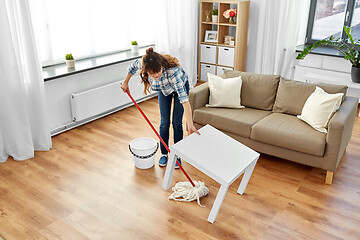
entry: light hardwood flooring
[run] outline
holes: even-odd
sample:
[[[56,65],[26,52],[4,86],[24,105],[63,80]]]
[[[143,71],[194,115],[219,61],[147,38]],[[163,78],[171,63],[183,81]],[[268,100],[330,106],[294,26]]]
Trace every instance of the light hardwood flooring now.
[[[334,177],[332,185],[324,184],[326,171],[290,162],[262,154],[258,162],[243,197],[236,193],[241,177],[230,186],[214,225],[206,221],[220,185],[188,164],[183,165],[193,180],[203,180],[210,189],[210,194],[200,200],[205,208],[199,207],[196,202],[186,203],[167,200],[172,191],[164,191],[161,186],[165,169],[158,166],[145,170],[136,169],[128,149],[129,142],[138,137],[156,137],[135,107],[131,107],[116,113],[53,137],[53,148],[47,152],[36,152],[34,159],[18,162],[11,159],[0,165],[0,236],[7,240],[38,239],[64,239],[68,240],[99,239],[277,239],[360,239],[360,117],[356,118],[352,139]],[[139,104],[156,127],[160,124],[157,98]],[[180,170],[175,170],[173,183],[186,180]],[[156,161],[161,155],[157,152]]]

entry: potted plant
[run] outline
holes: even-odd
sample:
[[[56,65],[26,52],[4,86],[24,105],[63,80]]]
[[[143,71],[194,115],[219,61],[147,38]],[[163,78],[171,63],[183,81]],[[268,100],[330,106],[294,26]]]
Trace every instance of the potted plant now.
[[[66,64],[68,68],[74,68],[75,66],[75,61],[73,57],[72,53],[68,53],[70,54],[66,54],[65,59]]]
[[[301,53],[299,53],[296,59],[301,60],[305,58],[311,51],[320,46],[327,46],[332,47],[336,49],[344,55],[344,60],[348,60],[352,63],[351,76],[352,81],[356,83],[360,83],[360,58],[359,54],[360,54],[359,48],[360,40],[352,38],[352,30],[350,27],[344,26],[344,31],[348,37],[348,41],[340,38],[336,38],[333,36],[326,38],[306,47]]]
[[[212,12],[212,21],[213,23],[217,23],[218,21],[218,9],[212,9],[211,14]]]
[[[134,53],[138,53],[139,51],[139,46],[137,42],[138,41],[131,41],[131,52]]]

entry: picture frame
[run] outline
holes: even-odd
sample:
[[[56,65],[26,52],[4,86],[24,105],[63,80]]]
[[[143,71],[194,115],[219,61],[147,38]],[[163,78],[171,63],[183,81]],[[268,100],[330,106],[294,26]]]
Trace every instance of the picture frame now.
[[[230,43],[233,42],[234,42],[234,37],[229,35],[225,35],[224,40],[224,44],[233,45],[235,45]]]
[[[206,42],[210,42],[217,43],[218,39],[218,31],[213,31],[207,30],[205,33],[205,37],[204,41]]]

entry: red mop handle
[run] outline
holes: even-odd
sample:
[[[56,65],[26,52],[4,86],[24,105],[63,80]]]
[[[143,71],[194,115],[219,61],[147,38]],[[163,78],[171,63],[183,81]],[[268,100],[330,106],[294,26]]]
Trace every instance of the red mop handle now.
[[[152,124],[146,116],[139,106],[133,98],[130,93],[128,89],[126,92],[132,101],[138,109],[145,119],[155,133],[158,137],[169,153],[170,153],[170,150],[156,130]],[[183,168],[177,159],[176,161],[181,170],[187,178],[193,187],[195,187],[195,185]]]

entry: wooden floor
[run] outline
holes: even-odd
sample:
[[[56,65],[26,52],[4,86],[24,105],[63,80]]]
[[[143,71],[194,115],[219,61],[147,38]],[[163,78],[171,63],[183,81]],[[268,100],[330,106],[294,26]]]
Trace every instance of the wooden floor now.
[[[147,136],[156,138],[134,106],[126,109],[54,137],[52,150],[47,152],[37,152],[34,159],[18,162],[11,159],[0,165],[0,236],[7,240],[38,239],[64,239],[68,240],[97,239],[268,239],[360,239],[360,118],[356,118],[352,139],[330,186],[324,184],[325,171],[264,155],[259,160],[243,196],[236,194],[240,178],[231,185],[214,224],[207,223],[207,218],[220,185],[184,162],[184,167],[193,179],[204,181],[210,190],[210,194],[200,201],[206,208],[199,207],[196,202],[186,203],[175,202],[167,199],[172,191],[162,191],[161,184],[165,169],[157,166],[148,170],[140,170],[135,168],[127,146],[132,139]],[[155,126],[159,126],[159,112],[156,98],[140,104]],[[186,180],[180,170],[175,170],[173,183]]]

